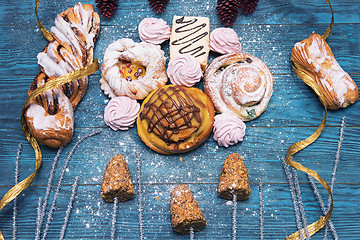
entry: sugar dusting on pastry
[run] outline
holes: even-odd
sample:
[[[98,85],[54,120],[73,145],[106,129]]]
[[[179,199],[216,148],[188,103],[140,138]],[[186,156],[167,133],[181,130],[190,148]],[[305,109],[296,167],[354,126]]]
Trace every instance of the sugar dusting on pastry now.
[[[136,43],[132,40],[124,37],[109,45],[105,52],[102,67],[101,65],[102,78],[100,79],[101,87],[105,94],[110,96],[112,98],[116,96],[127,96],[134,99],[143,99],[152,91],[159,87],[164,86],[168,79],[166,73],[164,51],[162,51],[159,45],[154,45],[146,42]],[[142,72],[138,77],[129,79],[125,77],[123,73],[120,72],[119,66],[124,60],[132,64],[136,64],[142,67]]]
[[[216,110],[221,113],[226,112],[232,112],[243,121],[249,121],[254,119],[261,115],[266,109],[271,97],[273,82],[272,75],[265,63],[259,59],[249,54],[243,53],[235,53],[221,56],[214,59],[208,67],[204,75],[204,89],[214,103]]]

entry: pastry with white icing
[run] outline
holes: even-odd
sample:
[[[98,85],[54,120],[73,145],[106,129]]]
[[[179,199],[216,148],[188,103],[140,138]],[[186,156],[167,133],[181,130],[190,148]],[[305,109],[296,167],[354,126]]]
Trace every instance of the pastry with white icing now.
[[[308,85],[313,88],[313,89],[320,98],[321,101],[327,108],[335,110],[341,107],[344,108],[357,101],[359,95],[359,91],[357,86],[351,77],[340,66],[336,60],[329,46],[321,36],[313,32],[313,34],[308,38],[300,42],[296,43],[292,51],[291,56],[294,72]]]
[[[261,115],[266,109],[271,97],[273,90],[273,79],[270,71],[263,61],[249,54],[243,53],[234,53],[220,56],[214,59],[209,65],[204,75],[204,92],[210,97],[214,104],[216,110],[221,113],[226,112],[232,113],[239,117],[242,121],[249,121],[254,119]]]
[[[55,25],[51,29],[51,34],[55,40],[49,42],[42,52],[37,55],[38,61],[41,71],[33,81],[29,90],[28,95],[47,82],[51,81],[56,78],[87,66],[93,62],[93,50],[96,39],[99,33],[100,23],[100,19],[98,15],[91,4],[83,4],[79,3],[74,6],[59,14],[55,20]],[[83,97],[87,89],[88,79],[84,77],[43,93],[30,102],[25,113],[25,118],[31,134],[37,139],[39,143],[55,148],[66,145],[72,139],[74,122],[73,112]]]
[[[74,6],[59,14],[55,20],[55,25],[51,29],[51,34],[55,40],[48,43],[48,44],[42,52],[37,55],[38,63],[42,71],[51,79],[64,75],[78,69],[85,67],[93,62],[93,48],[100,29],[100,19],[98,15],[91,4],[83,4],[79,3]],[[88,83],[88,77],[83,77],[85,78],[78,79],[62,86],[63,91],[72,103],[74,109],[75,109],[83,97],[86,91]]]
[[[105,94],[112,98],[119,96],[127,96],[133,99],[143,99],[152,91],[164,85],[168,80],[166,72],[164,52],[161,50],[160,45],[155,45],[145,42],[137,43],[132,40],[127,38],[123,38],[116,41],[108,46],[105,52],[101,69],[102,78],[100,79],[101,87]]]
[[[30,102],[27,110],[25,116],[30,133],[41,144],[43,144],[53,148],[57,148],[66,144],[71,141],[73,135],[74,121],[73,108],[70,101],[61,90],[61,88],[60,87],[46,91]],[[44,73],[40,73],[37,77],[37,83],[36,87],[39,86],[39,87],[45,83],[44,77],[46,77]],[[29,90],[28,95],[29,95],[37,88],[34,88],[35,84],[33,83]]]
[[[210,48],[209,43],[210,25],[209,18],[205,17],[176,16],[173,17],[172,31],[170,39],[170,59],[173,59],[180,55],[185,54],[189,54],[193,55],[200,64],[204,72],[206,68],[208,63],[208,57]]]

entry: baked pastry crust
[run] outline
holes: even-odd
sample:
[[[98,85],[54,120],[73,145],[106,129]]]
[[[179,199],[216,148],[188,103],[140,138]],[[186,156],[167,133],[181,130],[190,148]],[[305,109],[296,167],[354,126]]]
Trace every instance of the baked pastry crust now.
[[[43,144],[53,148],[57,148],[66,144],[72,140],[74,124],[73,108],[70,101],[62,91],[60,87],[46,91],[37,97],[29,103],[29,106],[25,114],[25,118],[31,134],[41,144]],[[37,84],[32,84],[29,90],[28,95],[29,95],[35,90],[37,86],[41,86],[45,81],[46,76],[44,73],[40,73],[36,78],[38,82]]]
[[[204,75],[204,92],[210,97],[214,104],[216,110],[222,113],[225,112],[230,112],[236,114],[242,121],[249,121],[254,119],[261,115],[266,109],[272,95],[273,79],[270,71],[263,61],[247,53],[235,53],[231,54],[223,55],[214,59],[208,67]]]
[[[55,20],[55,25],[51,29],[51,34],[55,40],[49,42],[42,52],[37,55],[38,63],[42,72],[45,73],[50,80],[81,68],[85,67],[93,62],[93,48],[100,29],[100,19],[98,15],[91,4],[83,4],[79,3],[74,6],[59,14],[58,15]],[[62,90],[70,100],[75,110],[82,99],[87,89],[88,81],[88,76],[63,85]]]
[[[209,136],[212,130],[214,119],[214,108],[210,99],[199,88],[177,86],[171,85],[167,85],[152,92],[144,101],[141,107],[137,122],[138,134],[146,145],[155,151],[164,154],[171,154],[187,152],[201,145]]]
[[[42,52],[37,55],[38,61],[41,71],[35,78],[31,84],[28,93],[29,96],[35,90],[47,82],[78,69],[85,67],[93,62],[93,48],[100,29],[100,19],[98,15],[91,4],[83,4],[79,3],[74,6],[59,14],[55,20],[55,25],[51,29],[51,34],[55,40],[49,42]],[[86,91],[88,83],[88,78],[84,77],[70,82],[52,90],[46,91],[31,101],[25,113],[25,116],[30,133],[34,136],[39,143],[55,148],[65,145],[72,140],[74,121],[73,112],[83,97]]]
[[[357,86],[351,77],[340,66],[336,60],[329,46],[326,42],[320,35],[313,32],[313,34],[303,41],[296,43],[292,51],[291,56],[294,72],[308,85],[313,89],[320,98],[321,102],[329,108],[335,110],[341,107],[344,108],[357,101],[359,95],[359,91]],[[302,74],[307,75],[303,78]]]
[[[164,52],[161,50],[159,45],[155,45],[143,42],[139,43],[136,43],[132,40],[124,37],[109,45],[105,52],[101,68],[102,78],[100,79],[101,87],[105,94],[112,98],[119,96],[127,96],[134,99],[143,99],[152,91],[164,85],[168,80],[166,72]],[[124,60],[133,64],[137,64],[145,67],[146,71],[144,76],[134,80],[130,81],[123,77],[119,71],[119,64]]]

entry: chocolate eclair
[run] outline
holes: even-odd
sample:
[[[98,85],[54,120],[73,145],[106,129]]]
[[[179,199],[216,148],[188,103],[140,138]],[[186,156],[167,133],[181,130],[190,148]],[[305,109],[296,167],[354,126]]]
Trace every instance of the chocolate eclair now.
[[[209,136],[212,130],[214,119],[214,107],[209,97],[198,88],[177,86],[171,85],[167,85],[153,91],[144,101],[141,107],[137,122],[138,133],[144,143],[149,147],[155,151],[164,154],[170,154],[187,152],[201,145]]]

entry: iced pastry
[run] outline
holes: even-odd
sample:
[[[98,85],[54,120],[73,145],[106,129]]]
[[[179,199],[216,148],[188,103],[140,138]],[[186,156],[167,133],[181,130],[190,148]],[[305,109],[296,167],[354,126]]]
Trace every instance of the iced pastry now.
[[[55,88],[55,89],[46,91],[43,95],[47,98],[38,98],[30,102],[29,106],[25,114],[25,116],[30,133],[39,143],[53,148],[57,148],[61,146],[64,146],[71,141],[73,135],[74,123],[73,107],[70,101],[61,90],[60,88]],[[31,91],[29,93],[30,96]]]
[[[211,133],[214,119],[214,110],[213,105],[207,95],[197,88],[176,86],[172,85],[166,85],[154,91],[143,101],[137,121],[138,134],[146,145],[155,151],[164,154],[172,154],[186,152],[194,149],[199,146],[208,138]]]
[[[240,40],[236,32],[231,28],[216,28],[211,32],[210,37],[210,50],[217,52],[221,54],[225,54],[241,52],[241,45]]]
[[[124,202],[129,200],[134,197],[135,193],[133,185],[127,163],[122,155],[118,154],[116,156],[111,158],[107,165],[105,169],[101,190],[101,195],[104,200],[108,202],[113,202],[117,197],[119,202]]]
[[[224,162],[222,171],[218,187],[218,195],[223,198],[231,200],[233,199],[233,195],[235,194],[237,200],[246,200],[250,197],[251,191],[249,183],[247,174],[247,170],[245,166],[241,156],[237,153],[233,153],[226,157]]]
[[[173,188],[171,192],[170,207],[171,214],[172,220],[172,226],[175,231],[183,234],[190,233],[190,229],[192,228],[194,232],[199,231],[205,227],[206,227],[207,223],[203,213],[200,208],[196,200],[193,196],[191,191],[187,185],[183,184],[184,185],[179,185]]]
[[[112,98],[119,96],[127,96],[133,99],[143,99],[152,91],[164,85],[168,79],[166,73],[164,52],[161,49],[159,45],[154,45],[146,42],[136,43],[132,40],[124,37],[109,45],[105,52],[101,69],[102,78],[100,79],[101,87],[105,94]]]
[[[236,53],[232,54],[228,54],[215,58],[208,67],[204,75],[204,90],[214,103],[216,110],[221,113],[226,112],[230,112],[236,115],[243,121],[249,121],[254,119],[261,115],[266,109],[271,97],[273,90],[273,79],[270,71],[263,61],[249,54],[243,53]]]
[[[33,92],[46,83],[51,81],[56,78],[87,66],[93,62],[93,48],[100,29],[100,19],[98,15],[91,4],[83,4],[79,3],[74,6],[59,14],[55,20],[55,25],[51,29],[51,36],[55,39],[48,43],[44,49],[37,57],[39,66],[41,71],[35,78],[31,84],[28,93],[28,97]],[[40,143],[53,148],[57,148],[65,145],[70,142],[73,135],[74,116],[73,112],[80,102],[85,94],[88,83],[88,78],[84,77],[63,85],[52,90],[48,90],[41,94],[30,102],[25,113],[25,119],[31,135]]]
[[[140,109],[140,104],[135,100],[125,96],[115,97],[115,98],[111,99],[105,108],[104,115],[104,120],[106,124],[114,131],[121,130],[127,130],[131,127],[133,127]]]
[[[243,138],[245,134],[246,126],[244,122],[232,113],[224,112],[226,113],[219,114],[215,116],[213,131],[213,137],[215,141],[217,141],[218,145],[220,146],[229,147],[230,145],[234,145],[241,141],[243,141]]]
[[[201,66],[203,71],[205,71],[208,62],[209,48],[209,41],[210,25],[209,18],[203,17],[177,16],[174,16],[173,19],[172,31],[170,39],[170,59],[174,59],[176,57],[180,55],[186,54],[190,54],[194,56]]]
[[[140,23],[138,27],[139,35],[140,39],[145,42],[147,42],[153,44],[160,44],[169,39],[170,38],[171,30],[169,26],[163,19],[151,18],[144,18]]]
[[[292,50],[291,57],[294,72],[308,85],[313,89],[320,98],[321,101],[327,108],[335,110],[341,107],[344,108],[357,101],[359,96],[359,91],[357,86],[351,77],[340,66],[336,60],[329,46],[321,36],[313,32],[313,34],[303,41],[296,43]]]
[[[171,59],[168,65],[167,72],[168,77],[170,78],[170,82],[174,85],[190,87],[201,80],[202,74],[202,70],[200,65],[196,60],[194,56],[187,54],[183,54],[185,55],[180,55],[173,59]]]

